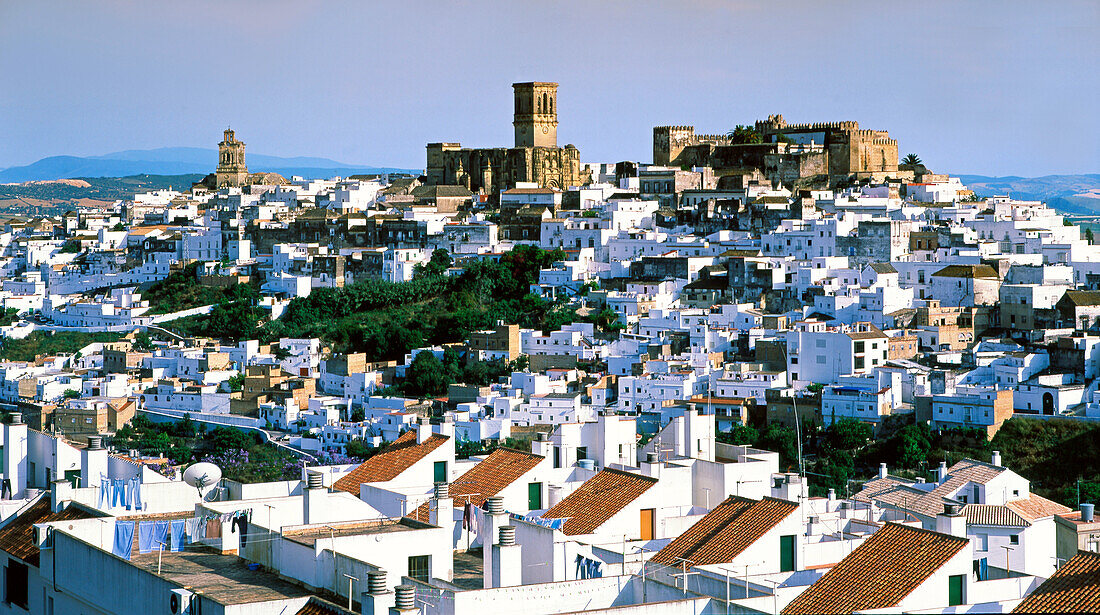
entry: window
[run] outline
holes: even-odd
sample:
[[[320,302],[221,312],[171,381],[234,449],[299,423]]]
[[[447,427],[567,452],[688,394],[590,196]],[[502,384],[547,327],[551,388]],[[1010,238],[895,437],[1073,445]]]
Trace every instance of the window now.
[[[982,551],[988,551],[989,549],[988,534],[984,533],[978,533],[977,536],[977,550]]]
[[[1014,534],[1009,537],[1010,541],[1009,539],[1010,544],[1014,545],[1018,545],[1019,543],[1019,536],[1018,534]]]
[[[865,342],[859,341],[854,343],[854,353],[863,353],[865,349]]]
[[[408,576],[423,583],[428,583],[430,579],[430,555],[419,555],[408,557]]]
[[[559,446],[553,446],[553,468],[561,468],[561,450]]]
[[[438,461],[434,463],[433,471],[434,469],[434,483],[446,483],[448,478],[447,473],[447,461]]]
[[[8,604],[12,604],[20,607],[24,609],[28,609],[28,568],[25,564],[12,560],[4,570],[4,601]]]
[[[577,447],[577,460],[587,459],[587,447]]]

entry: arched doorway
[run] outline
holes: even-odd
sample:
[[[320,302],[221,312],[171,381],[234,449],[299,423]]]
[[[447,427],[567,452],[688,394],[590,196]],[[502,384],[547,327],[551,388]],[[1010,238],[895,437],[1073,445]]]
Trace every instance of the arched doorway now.
[[[1049,392],[1045,392],[1042,399],[1043,413],[1045,415],[1054,415],[1054,402],[1053,395]]]

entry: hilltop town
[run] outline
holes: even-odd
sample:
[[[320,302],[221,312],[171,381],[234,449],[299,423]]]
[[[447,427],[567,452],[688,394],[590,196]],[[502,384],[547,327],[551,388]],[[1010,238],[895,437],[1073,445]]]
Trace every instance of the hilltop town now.
[[[55,216],[4,215],[0,221],[0,486],[0,535],[5,587],[0,613],[252,613],[438,615],[497,613],[984,613],[1100,610],[1100,525],[1092,507],[1100,492],[1100,251],[1091,234],[1044,203],[976,192],[948,173],[934,171],[884,130],[849,120],[789,124],[782,115],[737,121],[706,134],[689,125],[652,126],[652,161],[589,161],[576,145],[558,143],[558,83],[513,83],[513,145],[472,149],[451,141],[426,143],[423,173],[307,179],[248,167],[244,134],[223,131],[217,167],[193,183],[85,205]]]

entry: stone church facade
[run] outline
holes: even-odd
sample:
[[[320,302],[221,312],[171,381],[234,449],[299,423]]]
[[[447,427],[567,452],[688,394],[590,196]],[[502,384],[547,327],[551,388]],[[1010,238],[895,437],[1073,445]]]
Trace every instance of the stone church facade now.
[[[515,146],[510,148],[464,148],[458,143],[431,143],[427,145],[426,183],[438,185],[461,185],[475,193],[495,195],[501,191],[515,186],[517,182],[533,182],[542,187],[562,190],[582,184],[579,150],[573,145],[557,146],[557,84],[546,82],[513,83],[515,108],[514,112]]]

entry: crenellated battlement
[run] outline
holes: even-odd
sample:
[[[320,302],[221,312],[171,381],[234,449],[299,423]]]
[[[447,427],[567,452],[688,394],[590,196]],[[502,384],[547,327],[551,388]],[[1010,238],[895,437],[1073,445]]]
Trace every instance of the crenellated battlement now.
[[[694,126],[682,125],[667,125],[665,126],[658,126],[654,127],[654,132],[681,132],[686,131],[694,133]]]
[[[842,121],[838,122],[825,122],[811,123],[789,124],[782,126],[779,130],[786,132],[803,132],[833,130],[841,130],[852,131],[859,130],[859,124],[855,121]],[[757,123],[766,126],[766,122]]]

